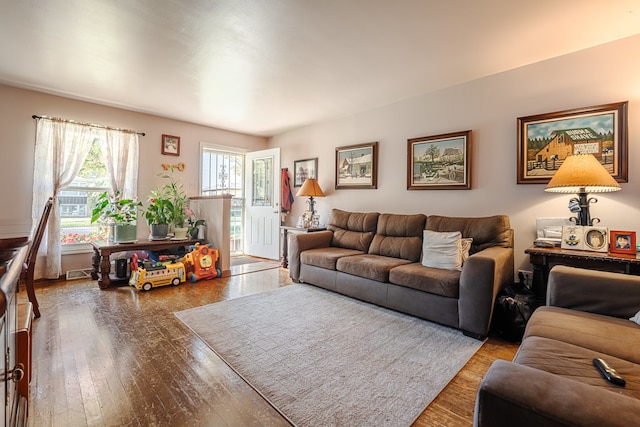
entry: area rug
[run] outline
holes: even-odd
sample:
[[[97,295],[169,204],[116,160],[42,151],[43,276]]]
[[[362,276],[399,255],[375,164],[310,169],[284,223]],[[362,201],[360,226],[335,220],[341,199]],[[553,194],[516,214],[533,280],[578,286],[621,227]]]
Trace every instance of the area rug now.
[[[459,331],[366,303],[309,285],[295,284],[271,291],[212,304],[175,313],[179,318],[252,387],[294,425],[303,426],[409,426],[483,344],[479,341],[465,336]]]

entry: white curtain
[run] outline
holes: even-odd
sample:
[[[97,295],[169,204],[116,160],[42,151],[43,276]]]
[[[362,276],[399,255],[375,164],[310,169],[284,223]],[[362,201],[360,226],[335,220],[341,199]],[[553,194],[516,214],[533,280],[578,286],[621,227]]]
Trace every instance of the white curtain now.
[[[135,198],[137,193],[139,141],[137,133],[109,129],[45,118],[41,118],[37,120],[34,171],[34,193],[32,211],[32,221],[34,228],[40,219],[45,203],[49,197],[54,196],[54,202],[45,234],[38,252],[39,261],[36,262],[35,278],[57,279],[61,274],[60,214],[57,199],[57,193],[70,185],[82,167],[92,145],[96,138],[103,141],[102,147],[102,156],[111,180],[112,190],[121,190],[125,198]]]
[[[108,129],[104,131],[106,144],[104,145],[102,150],[107,170],[111,180],[111,186],[114,192],[121,189],[124,198],[132,199],[136,197],[137,193],[138,162],[139,154],[139,141],[136,133]]]
[[[88,154],[92,143],[96,136],[95,129],[88,126],[42,118],[37,120],[36,131],[36,136],[32,214],[32,223],[35,228],[40,219],[45,204],[49,197],[54,196],[54,201],[47,228],[38,252],[38,258],[43,258],[40,262],[36,262],[35,273],[35,278],[58,279],[61,273],[60,215],[57,197],[59,191],[70,184],[81,168]]]

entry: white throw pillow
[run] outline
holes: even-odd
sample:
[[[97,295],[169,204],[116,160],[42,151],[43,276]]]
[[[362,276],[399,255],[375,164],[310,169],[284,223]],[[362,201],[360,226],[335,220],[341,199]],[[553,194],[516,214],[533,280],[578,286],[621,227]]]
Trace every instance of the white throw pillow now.
[[[423,237],[422,265],[428,267],[455,270],[461,270],[462,266],[462,240],[460,232],[438,232],[423,230]]]
[[[640,311],[638,311],[634,316],[629,319],[630,320],[640,325]]]

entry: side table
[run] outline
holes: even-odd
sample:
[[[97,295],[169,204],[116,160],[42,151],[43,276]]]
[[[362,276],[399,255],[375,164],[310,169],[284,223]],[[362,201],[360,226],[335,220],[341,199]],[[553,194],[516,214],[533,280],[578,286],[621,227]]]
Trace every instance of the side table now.
[[[307,228],[291,226],[281,226],[282,233],[283,237],[282,249],[281,266],[284,268],[288,268],[288,232],[301,233],[308,233],[313,232],[322,231],[326,230],[326,227],[314,228]]]
[[[542,305],[546,304],[547,287],[549,272],[553,266],[558,264],[588,269],[622,273],[634,275],[640,275],[640,259],[636,256],[628,255],[572,250],[557,248],[532,247],[525,250],[525,253],[529,255],[530,262],[533,267],[533,289],[536,295],[538,304]]]

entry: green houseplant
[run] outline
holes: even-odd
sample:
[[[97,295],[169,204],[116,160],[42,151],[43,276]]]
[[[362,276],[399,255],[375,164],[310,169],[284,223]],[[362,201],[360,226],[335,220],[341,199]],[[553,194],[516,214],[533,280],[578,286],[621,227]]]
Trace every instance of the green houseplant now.
[[[170,174],[162,173],[157,176],[169,180],[162,187],[154,190],[150,194],[148,206],[144,214],[147,221],[151,227],[151,232],[152,238],[161,238],[166,237],[170,224],[176,229],[184,228],[187,217],[185,210],[187,201],[187,197],[182,182],[173,176],[173,166]]]
[[[112,232],[111,237],[116,242],[134,241],[137,236],[137,225],[136,225],[138,210],[142,207],[142,203],[134,199],[126,199],[122,197],[122,192],[118,190],[112,194],[105,192],[100,194],[92,210],[91,223],[98,221],[111,227]]]

